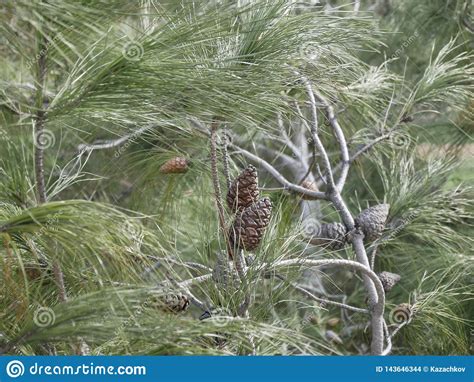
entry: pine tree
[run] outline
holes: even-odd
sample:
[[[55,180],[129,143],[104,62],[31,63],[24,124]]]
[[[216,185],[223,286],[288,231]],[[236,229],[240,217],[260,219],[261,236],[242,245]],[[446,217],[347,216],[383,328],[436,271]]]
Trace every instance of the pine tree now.
[[[0,354],[461,354],[469,353],[469,318],[473,316],[469,220],[472,215],[472,189],[465,181],[465,163],[460,166],[472,129],[473,63],[472,46],[466,42],[472,26],[468,1],[429,2],[345,1],[298,2],[278,1],[114,1],[3,0],[0,11],[0,141]],[[417,18],[429,20],[418,29]]]

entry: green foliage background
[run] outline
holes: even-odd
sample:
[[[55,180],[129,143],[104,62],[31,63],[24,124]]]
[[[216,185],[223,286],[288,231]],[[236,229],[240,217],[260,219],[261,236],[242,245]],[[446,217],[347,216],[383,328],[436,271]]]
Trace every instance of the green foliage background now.
[[[336,307],[316,305],[293,289],[290,281],[301,281],[301,272],[287,271],[287,281],[265,277],[258,265],[296,257],[354,259],[351,250],[331,251],[309,245],[302,236],[299,205],[302,198],[276,189],[277,183],[260,168],[260,185],[275,205],[270,227],[250,269],[248,282],[225,291],[209,280],[192,287],[194,296],[233,313],[246,292],[255,298],[247,318],[198,320],[203,311],[193,304],[187,312],[176,314],[162,310],[161,297],[178,292],[177,283],[210,272],[225,244],[219,232],[211,182],[208,137],[194,127],[193,120],[208,125],[216,115],[223,119],[233,138],[249,150],[261,144],[291,156],[289,148],[276,141],[278,112],[287,122],[298,118],[291,102],[304,102],[304,87],[291,69],[298,68],[333,105],[353,151],[387,131],[394,133],[354,163],[343,195],[353,213],[380,202],[391,203],[390,217],[377,255],[376,270],[400,273],[401,281],[387,296],[387,318],[398,304],[411,303],[416,312],[411,322],[394,337],[394,354],[467,354],[473,351],[472,173],[473,93],[472,17],[469,1],[362,1],[358,14],[348,0],[295,5],[293,1],[160,1],[156,0],[43,1],[3,0],[0,9],[0,354],[73,354],[80,343],[87,343],[92,354],[266,354],[366,354],[369,335],[365,316],[352,312],[348,318]],[[34,174],[34,117],[45,107],[48,144],[45,154],[48,203],[38,204]],[[364,291],[358,275],[344,271],[325,271],[321,276],[329,295],[345,295],[348,304],[365,306]],[[165,175],[158,172],[161,165],[177,155],[189,158],[192,166],[186,174]],[[113,140],[130,135],[123,145],[114,148],[80,153],[80,145]],[[51,265],[60,263],[69,299],[61,302]],[[54,311],[54,323],[40,326],[34,320],[40,307]],[[38,58],[46,57],[48,75],[44,87],[38,86]],[[231,172],[234,177],[248,162],[242,155],[231,155]],[[336,162],[338,149],[330,139],[330,130],[322,130],[322,138]],[[321,202],[321,221],[338,219],[331,206]],[[328,337],[328,330],[339,335],[341,342]]]

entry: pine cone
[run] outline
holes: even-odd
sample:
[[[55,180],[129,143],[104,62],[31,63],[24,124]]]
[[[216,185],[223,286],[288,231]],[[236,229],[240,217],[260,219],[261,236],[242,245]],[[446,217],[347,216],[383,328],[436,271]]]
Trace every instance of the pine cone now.
[[[318,186],[317,188],[317,183],[312,181],[306,180],[304,180],[301,184],[301,186],[309,190],[314,191],[319,191]],[[312,198],[303,194],[301,198],[304,200],[313,200]]]
[[[346,244],[346,236],[347,232],[346,228],[343,224],[334,222],[335,223],[330,223],[321,225],[316,236],[314,236],[310,239],[310,243],[314,245],[325,246],[331,249],[337,250],[343,248]]]
[[[241,209],[247,207],[256,202],[259,198],[258,175],[255,166],[249,165],[246,169],[242,171],[236,179],[232,183],[228,191],[226,200],[229,208],[233,213]]]
[[[228,256],[226,252],[223,252],[218,254],[216,263],[213,269],[212,273],[212,277],[216,284],[220,284],[225,288],[229,286],[237,286],[239,283],[238,275],[236,273],[231,267],[228,260]]]
[[[167,311],[172,311],[170,312],[178,313],[187,309],[189,305],[189,300],[187,296],[180,294],[167,294],[160,297],[160,307]]]
[[[364,210],[359,214],[355,220],[355,226],[361,229],[364,234],[367,241],[372,241],[380,237],[385,227],[385,224],[388,216],[390,205],[388,204],[380,204]]]
[[[394,273],[383,271],[385,272],[382,272],[377,275],[379,278],[383,286],[385,292],[387,293],[400,281],[401,277],[400,275]]]
[[[234,247],[250,251],[256,249],[260,243],[265,230],[269,223],[272,209],[272,205],[269,198],[262,198],[259,201],[244,209],[238,213],[230,230],[229,236],[230,240]]]
[[[163,164],[159,169],[160,173],[167,174],[172,174],[185,173],[188,171],[189,167],[189,160],[183,157],[175,157],[171,159],[170,159]]]

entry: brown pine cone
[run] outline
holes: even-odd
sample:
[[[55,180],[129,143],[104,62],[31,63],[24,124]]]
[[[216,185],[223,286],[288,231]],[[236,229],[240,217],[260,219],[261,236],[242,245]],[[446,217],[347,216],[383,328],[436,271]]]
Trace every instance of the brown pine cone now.
[[[385,272],[382,272],[377,275],[379,278],[383,286],[385,292],[387,293],[400,281],[401,277],[400,275],[394,273],[383,271]]]
[[[361,229],[364,234],[367,241],[372,241],[380,237],[385,227],[386,219],[387,221],[390,205],[388,204],[380,204],[364,210],[355,218],[355,226]]]
[[[168,293],[170,294],[163,295],[159,297],[158,306],[160,309],[169,312],[180,313],[178,312],[185,311],[188,307],[190,302],[187,296],[180,294],[172,293]]]
[[[315,236],[311,237],[310,242],[312,245],[326,246],[331,249],[337,250],[342,248],[347,244],[346,236],[347,232],[346,228],[343,224],[334,222],[335,223],[322,224]]]
[[[174,174],[185,173],[188,171],[189,167],[189,162],[187,158],[183,157],[175,157],[171,159],[170,159],[163,164],[159,169],[160,173],[167,174]]]
[[[241,209],[249,206],[257,201],[259,197],[258,176],[255,166],[250,165],[245,169],[244,169],[232,183],[228,191],[226,199],[228,206],[233,213]]]
[[[248,251],[256,249],[260,243],[271,216],[272,206],[270,199],[266,197],[246,208],[238,213],[230,230],[229,235],[230,240],[233,246],[238,249],[244,249]]]
[[[312,181],[306,180],[304,180],[301,184],[301,186],[311,191],[319,191],[318,186],[317,188],[317,183]],[[303,194],[301,198],[304,200],[313,200],[312,198],[307,196]]]

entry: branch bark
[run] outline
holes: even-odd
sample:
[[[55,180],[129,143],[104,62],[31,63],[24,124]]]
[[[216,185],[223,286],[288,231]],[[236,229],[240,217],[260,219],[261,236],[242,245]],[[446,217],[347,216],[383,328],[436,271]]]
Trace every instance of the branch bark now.
[[[34,133],[35,159],[35,173],[38,198],[40,204],[45,203],[47,200],[44,171],[44,148],[43,144],[44,138],[44,127],[46,115],[46,111],[43,105],[44,90],[46,77],[46,38],[38,33],[39,37],[38,49],[39,51],[37,63],[36,86],[35,102],[36,110],[36,114],[34,120]]]

